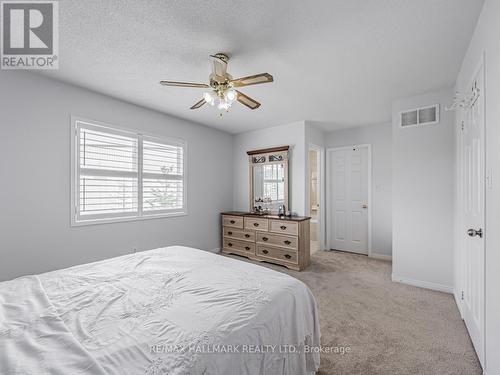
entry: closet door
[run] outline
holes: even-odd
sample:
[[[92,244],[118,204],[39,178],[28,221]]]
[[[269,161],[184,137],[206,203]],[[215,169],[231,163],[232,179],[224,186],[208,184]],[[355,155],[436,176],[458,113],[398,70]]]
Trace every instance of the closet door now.
[[[327,192],[329,204],[328,229],[329,248],[333,250],[339,250],[365,254],[368,254],[368,146],[354,146],[328,150],[328,173]]]
[[[484,144],[485,119],[484,114],[485,103],[484,98],[484,72],[482,66],[472,81],[469,92],[475,93],[471,108],[466,108],[463,113],[462,134],[462,164],[463,170],[462,189],[463,193],[462,200],[462,216],[463,222],[462,231],[463,247],[462,260],[463,264],[462,283],[463,315],[469,333],[481,363],[484,367],[485,313],[485,242],[484,233],[485,211],[485,188],[484,179],[485,175]]]

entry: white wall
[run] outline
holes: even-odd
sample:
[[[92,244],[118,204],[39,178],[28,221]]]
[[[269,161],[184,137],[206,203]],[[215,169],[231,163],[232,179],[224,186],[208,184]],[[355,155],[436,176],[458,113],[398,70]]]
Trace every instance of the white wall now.
[[[340,147],[361,144],[371,144],[372,152],[372,205],[371,209],[372,219],[372,255],[377,255],[392,256],[392,124],[384,124],[342,129],[326,133],[325,144],[327,148]]]
[[[304,121],[294,123],[238,134],[234,136],[233,150],[233,173],[234,177],[233,186],[233,209],[241,211],[247,211],[250,209],[249,204],[249,165],[247,151],[257,149],[286,145],[290,145],[289,176],[289,209],[300,216],[305,214],[306,197],[305,193],[306,167],[305,126]]]
[[[324,147],[325,145],[325,137],[327,133],[322,129],[319,127],[308,121],[305,121],[305,134],[306,140],[305,138],[306,144],[307,144],[311,143],[317,146]]]
[[[0,79],[0,281],[26,274],[37,273],[124,254],[136,247],[140,250],[175,244],[181,244],[209,250],[220,247],[219,211],[232,209],[232,135],[168,116],[82,89],[26,72],[1,71]],[[154,134],[182,138],[188,141],[188,216],[70,228],[70,115],[76,115]]]
[[[447,291],[453,291],[453,266],[454,154],[454,113],[444,111],[444,106],[450,104],[452,97],[452,90],[445,90],[393,101],[393,231],[393,279]],[[399,111],[438,103],[441,105],[441,119],[440,124],[407,128],[403,129],[399,127]]]
[[[488,375],[500,374],[500,316],[500,301],[498,289],[500,282],[500,209],[500,151],[500,45],[499,41],[500,29],[500,0],[486,0],[469,48],[464,59],[460,73],[457,80],[457,89],[463,92],[480,60],[481,56],[485,51],[486,90],[485,94],[486,102],[486,169],[492,172],[492,186],[486,190],[486,221],[485,230],[486,256],[486,351],[485,370]]]

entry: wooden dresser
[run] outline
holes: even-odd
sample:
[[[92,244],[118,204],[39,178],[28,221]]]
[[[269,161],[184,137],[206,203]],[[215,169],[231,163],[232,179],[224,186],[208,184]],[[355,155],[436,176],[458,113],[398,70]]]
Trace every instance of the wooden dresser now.
[[[222,235],[223,245],[222,252],[226,254],[235,254],[259,261],[264,261],[281,265],[299,271],[307,267],[310,263],[310,217],[299,217],[281,218],[271,215],[258,215],[242,212],[224,212],[222,216]]]

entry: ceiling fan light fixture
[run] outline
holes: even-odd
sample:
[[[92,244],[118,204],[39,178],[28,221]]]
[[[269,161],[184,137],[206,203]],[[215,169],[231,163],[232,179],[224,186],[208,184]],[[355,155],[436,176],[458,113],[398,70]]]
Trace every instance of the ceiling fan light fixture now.
[[[224,111],[222,110],[228,111],[231,106],[231,103],[223,99],[221,99],[217,107],[218,107],[219,110]]]
[[[226,100],[227,101],[231,103],[235,101],[237,98],[237,93],[235,90],[231,89],[230,89],[225,92],[224,96]]]
[[[206,91],[208,92],[204,92],[203,97],[206,102],[212,106],[215,104],[215,99],[216,101],[217,95],[212,91]]]

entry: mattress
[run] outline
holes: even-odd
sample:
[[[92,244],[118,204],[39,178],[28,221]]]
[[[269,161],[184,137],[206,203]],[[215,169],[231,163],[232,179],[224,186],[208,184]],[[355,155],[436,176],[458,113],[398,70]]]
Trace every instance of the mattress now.
[[[174,246],[129,255],[34,276],[28,276],[0,283],[0,374],[40,374],[175,375],[245,375],[304,375],[314,374],[319,366],[319,356],[313,348],[319,346],[320,333],[317,309],[314,298],[307,286],[293,277],[260,266],[187,247]]]

